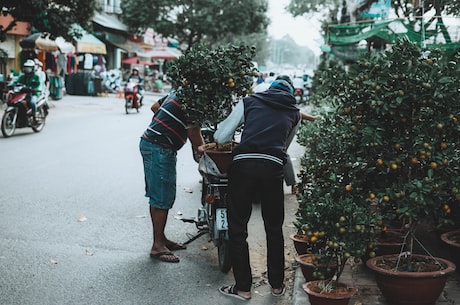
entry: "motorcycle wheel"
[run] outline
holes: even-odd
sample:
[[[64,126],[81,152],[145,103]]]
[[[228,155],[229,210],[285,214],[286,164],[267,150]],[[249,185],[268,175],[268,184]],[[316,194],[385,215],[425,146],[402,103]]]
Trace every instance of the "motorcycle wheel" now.
[[[37,111],[37,122],[35,123],[33,123],[32,127],[33,131],[37,133],[41,131],[44,128],[46,120],[46,113],[44,108],[42,107],[40,107]]]
[[[218,247],[218,256],[219,268],[223,273],[227,273],[231,268],[232,267],[230,257],[230,249],[228,239],[225,238],[226,232],[220,232],[220,236],[219,237],[220,241]]]
[[[303,99],[301,95],[296,94],[295,96],[296,102],[297,104],[301,104],[303,101]]]
[[[5,138],[12,136],[14,134],[16,127],[15,122],[17,114],[15,111],[9,111],[4,113],[1,124],[1,129],[2,133]]]
[[[126,99],[125,104],[125,110],[126,114],[129,114],[129,108],[130,100],[128,99]]]

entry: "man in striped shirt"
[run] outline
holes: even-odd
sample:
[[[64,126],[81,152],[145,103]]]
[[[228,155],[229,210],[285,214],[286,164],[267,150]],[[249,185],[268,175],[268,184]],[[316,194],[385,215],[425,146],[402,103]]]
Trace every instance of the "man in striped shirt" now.
[[[187,122],[180,100],[176,92],[172,91],[168,95],[152,105],[151,110],[155,113],[150,124],[144,132],[140,140],[140,151],[143,159],[145,182],[145,196],[149,198],[150,212],[153,231],[153,244],[150,253],[150,257],[166,262],[177,263],[180,259],[170,251],[185,249],[184,245],[169,240],[164,234],[168,213],[174,203],[176,195],[176,172],[177,152],[189,139],[195,152],[198,146],[204,144],[199,127]]]

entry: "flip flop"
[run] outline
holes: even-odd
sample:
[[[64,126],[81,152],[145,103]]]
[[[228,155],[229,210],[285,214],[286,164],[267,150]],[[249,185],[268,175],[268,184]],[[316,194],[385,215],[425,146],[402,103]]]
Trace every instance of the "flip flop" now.
[[[275,293],[273,287],[271,290],[271,294],[274,296],[283,296],[285,294],[286,288],[284,284],[283,284],[281,288],[281,291],[279,293]]]
[[[248,298],[242,296],[238,294],[236,290],[234,285],[228,285],[220,287],[218,291],[227,296],[233,297],[238,299],[247,301],[251,299],[250,297]]]
[[[160,252],[156,254],[150,254],[150,257],[164,262],[173,263],[177,263],[180,261],[178,257],[176,256],[171,252]]]
[[[184,245],[179,243],[174,242],[170,241],[172,242],[167,242],[166,245],[167,248],[172,251],[180,250],[184,250],[188,248]]]

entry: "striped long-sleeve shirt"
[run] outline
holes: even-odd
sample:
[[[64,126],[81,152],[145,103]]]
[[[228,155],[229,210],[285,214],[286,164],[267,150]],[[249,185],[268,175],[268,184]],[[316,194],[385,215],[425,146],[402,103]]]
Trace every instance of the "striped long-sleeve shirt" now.
[[[145,139],[150,142],[166,146],[179,150],[187,141],[187,121],[184,113],[182,109],[182,105],[174,91],[173,91],[159,101],[160,105],[161,105],[159,109],[155,114],[151,122],[148,127],[144,132],[142,136]]]

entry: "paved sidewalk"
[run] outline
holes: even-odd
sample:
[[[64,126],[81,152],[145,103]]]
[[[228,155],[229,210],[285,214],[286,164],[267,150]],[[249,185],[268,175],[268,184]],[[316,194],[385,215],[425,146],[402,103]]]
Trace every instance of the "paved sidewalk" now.
[[[375,280],[373,272],[361,263],[352,266],[349,263],[346,267],[345,270],[340,279],[341,282],[346,283],[359,289],[358,292],[350,301],[349,305],[390,305],[381,294]],[[443,292],[439,298],[435,305],[460,305],[460,272],[456,271],[453,275],[449,277]],[[301,286],[306,283],[299,266],[296,271],[293,292],[293,305],[309,305],[308,297]],[[441,257],[449,258],[447,254]]]

